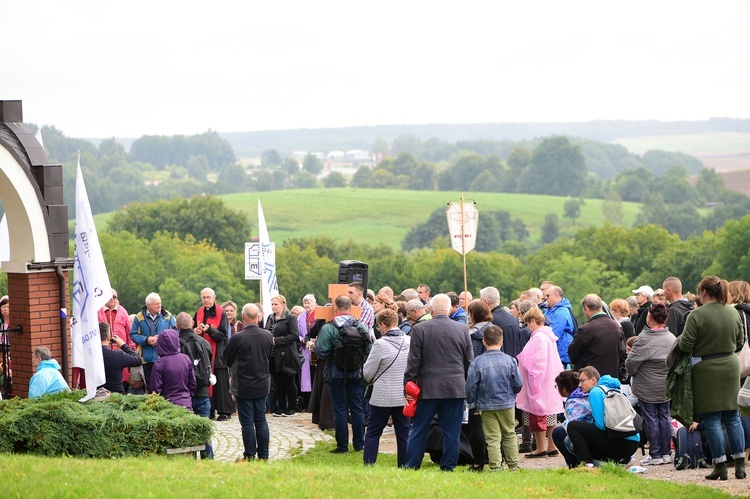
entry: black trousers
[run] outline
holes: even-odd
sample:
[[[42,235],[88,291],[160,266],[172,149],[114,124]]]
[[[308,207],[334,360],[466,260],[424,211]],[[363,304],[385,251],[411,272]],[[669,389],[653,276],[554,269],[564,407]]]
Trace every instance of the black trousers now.
[[[484,466],[487,462],[487,446],[482,424],[482,418],[476,409],[469,409],[469,415],[468,424],[470,431],[471,446],[472,450],[473,464],[477,466]]]
[[[612,460],[616,461],[628,459],[633,455],[639,446],[639,441],[615,438],[611,438],[606,431],[599,430],[594,424],[582,421],[571,421],[567,427],[567,433],[573,445],[574,451],[577,457],[584,463],[591,463],[594,459],[603,461],[608,460]]]
[[[276,392],[277,412],[296,412],[298,391],[297,386],[297,375],[289,375],[281,373],[274,373],[272,376],[274,381]]]

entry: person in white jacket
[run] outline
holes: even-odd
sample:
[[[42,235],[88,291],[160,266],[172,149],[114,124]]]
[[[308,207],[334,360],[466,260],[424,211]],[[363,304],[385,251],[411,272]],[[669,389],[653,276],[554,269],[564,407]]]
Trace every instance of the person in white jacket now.
[[[397,441],[397,461],[399,467],[403,467],[406,461],[407,446],[410,423],[410,418],[403,415],[404,400],[404,375],[409,355],[410,337],[405,335],[398,327],[398,317],[393,310],[383,309],[376,316],[377,325],[382,334],[375,342],[363,367],[363,374],[368,384],[373,384],[370,405],[369,420],[365,436],[363,459],[365,465],[374,465],[377,459],[380,438],[389,418],[392,418]]]

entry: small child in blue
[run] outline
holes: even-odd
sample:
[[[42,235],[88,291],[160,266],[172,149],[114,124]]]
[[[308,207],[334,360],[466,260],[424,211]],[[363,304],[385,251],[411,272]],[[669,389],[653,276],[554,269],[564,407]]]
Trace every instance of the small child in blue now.
[[[566,397],[564,408],[565,420],[562,425],[557,427],[553,430],[552,437],[556,446],[561,452],[569,468],[575,468],[580,462],[574,452],[572,443],[567,435],[567,426],[570,421],[585,421],[590,423],[594,423],[591,407],[589,400],[589,394],[583,391],[579,386],[578,372],[567,370],[561,372],[555,379],[558,391],[562,397]]]
[[[518,450],[515,431],[515,397],[524,385],[515,359],[501,351],[503,332],[499,326],[491,325],[484,329],[483,343],[487,350],[480,356],[476,357],[469,367],[466,385],[466,394],[469,407],[478,409],[482,418],[482,425],[488,448],[490,470],[500,470],[503,452],[509,469],[518,469]]]

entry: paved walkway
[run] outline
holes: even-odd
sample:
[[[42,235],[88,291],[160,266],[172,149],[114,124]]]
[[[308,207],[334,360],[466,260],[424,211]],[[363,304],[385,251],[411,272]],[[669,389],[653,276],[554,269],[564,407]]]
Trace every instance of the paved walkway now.
[[[310,413],[299,413],[290,417],[275,417],[268,415],[268,421],[270,433],[269,454],[269,460],[285,459],[316,446],[316,442],[333,440],[333,438],[310,423]],[[237,415],[233,415],[230,420],[220,422],[214,421],[215,432],[213,438],[214,456],[215,460],[228,461],[233,461],[242,456],[244,448],[242,441],[241,427]]]

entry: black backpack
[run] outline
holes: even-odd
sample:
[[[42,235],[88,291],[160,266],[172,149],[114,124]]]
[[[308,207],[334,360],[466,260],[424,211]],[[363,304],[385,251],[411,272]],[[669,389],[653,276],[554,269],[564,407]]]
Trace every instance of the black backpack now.
[[[572,335],[574,338],[577,333],[579,328],[579,324],[572,310],[570,310],[570,317],[571,315],[573,329],[571,333],[571,337]]]
[[[206,350],[195,337],[190,336],[186,339],[180,338],[181,352],[189,357],[192,363],[198,389],[210,386],[211,364],[211,356],[210,349]]]
[[[357,321],[352,325],[343,326],[339,328],[339,335],[334,341],[334,363],[339,370],[345,372],[351,372],[360,370],[363,366],[367,352],[367,347],[370,342],[369,334],[360,327]]]

